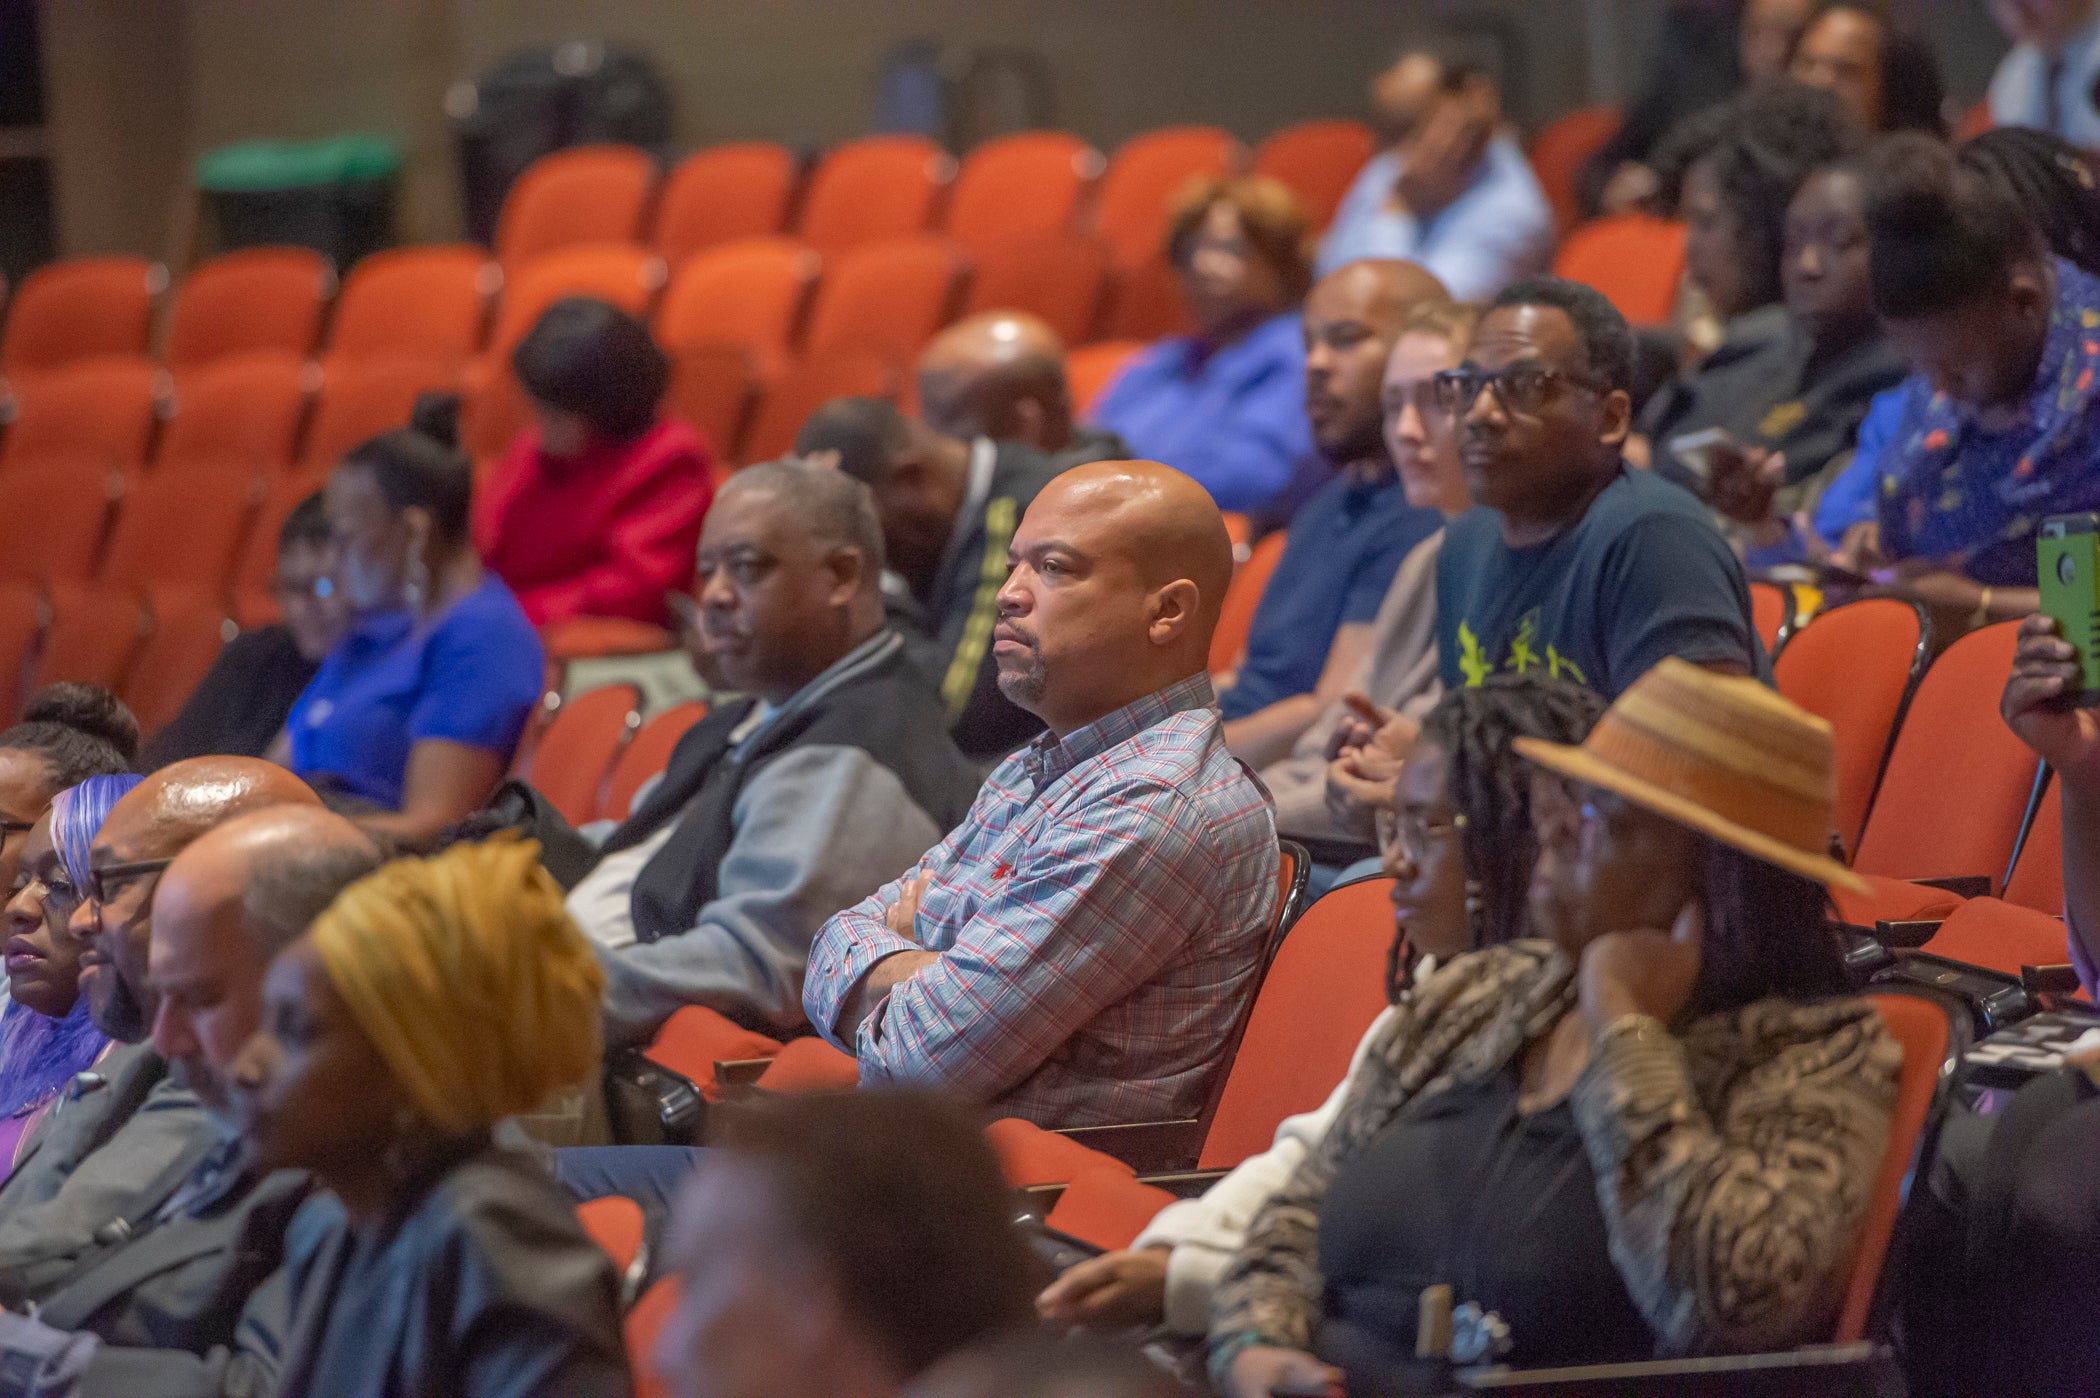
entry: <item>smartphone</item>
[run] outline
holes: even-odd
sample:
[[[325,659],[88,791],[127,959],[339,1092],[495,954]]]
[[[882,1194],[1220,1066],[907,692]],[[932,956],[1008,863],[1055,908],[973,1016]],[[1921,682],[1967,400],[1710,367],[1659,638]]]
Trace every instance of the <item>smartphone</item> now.
[[[1729,448],[1741,453],[1744,449],[1743,444],[1723,427],[1713,427],[1671,438],[1667,444],[1674,457],[1704,486],[1710,479],[1713,453],[1720,448]]]
[[[687,593],[673,589],[664,594],[665,604],[678,629],[685,633],[697,632],[700,626],[700,609],[694,598]]]
[[[2100,706],[2100,514],[2085,513],[2047,518],[2040,528],[2037,545],[2041,610],[2055,620],[2060,635],[2078,651],[2082,672],[2082,688],[2072,699],[2080,707]]]

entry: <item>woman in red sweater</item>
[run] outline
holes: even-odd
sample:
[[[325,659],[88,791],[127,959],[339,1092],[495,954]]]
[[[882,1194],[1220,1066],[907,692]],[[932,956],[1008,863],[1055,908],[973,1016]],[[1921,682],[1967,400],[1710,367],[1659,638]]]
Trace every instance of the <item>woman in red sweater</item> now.
[[[665,625],[664,593],[691,588],[699,530],[712,496],[710,449],[690,425],[658,417],[669,364],[640,322],[600,299],[572,298],[552,304],[514,351],[511,365],[534,410],[537,425],[520,435],[474,500],[473,537],[485,564],[507,584],[534,624],[542,627],[579,617],[621,617]]]

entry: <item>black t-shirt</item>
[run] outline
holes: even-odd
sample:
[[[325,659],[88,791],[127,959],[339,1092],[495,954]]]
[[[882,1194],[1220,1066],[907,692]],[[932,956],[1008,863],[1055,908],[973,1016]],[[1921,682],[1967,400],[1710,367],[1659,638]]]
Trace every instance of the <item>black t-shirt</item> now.
[[[1455,1305],[1471,1301],[1505,1319],[1514,1347],[1508,1362],[1530,1365],[1603,1362],[1653,1357],[1654,1339],[1610,1257],[1608,1229],[1597,1196],[1595,1177],[1568,1101],[1526,1117],[1518,1112],[1518,1072],[1514,1064],[1494,1074],[1418,1098],[1338,1172],[1321,1204],[1317,1248],[1326,1291],[1315,1350],[1350,1374],[1351,1391],[1408,1393],[1435,1376],[1413,1361],[1420,1290],[1432,1284],[1450,1284]]]
[[[286,724],[291,709],[319,667],[301,656],[288,630],[279,624],[240,635],[227,645],[176,718],[159,731],[147,747],[140,769],[150,772],[177,761],[204,755],[262,756]]]
[[[1436,575],[1440,674],[1446,689],[1477,685],[1490,673],[1542,669],[1614,698],[1666,656],[1704,665],[1731,661],[1761,676],[1768,668],[1754,628],[1747,584],[1736,556],[1693,495],[1644,471],[1623,466],[1578,522],[1543,544],[1513,550],[1503,541],[1501,514],[1478,507],[1448,525]]]

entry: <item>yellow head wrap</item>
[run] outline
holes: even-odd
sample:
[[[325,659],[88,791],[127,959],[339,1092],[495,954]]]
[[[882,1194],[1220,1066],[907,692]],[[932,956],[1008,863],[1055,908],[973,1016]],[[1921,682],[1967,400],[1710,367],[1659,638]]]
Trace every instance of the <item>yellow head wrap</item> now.
[[[461,1135],[542,1105],[555,1091],[584,1081],[599,1066],[602,971],[589,945],[566,914],[561,890],[539,862],[537,843],[505,841],[456,846],[434,857],[394,862],[351,886],[314,923],[309,935],[335,987],[417,1108],[440,1130]]]

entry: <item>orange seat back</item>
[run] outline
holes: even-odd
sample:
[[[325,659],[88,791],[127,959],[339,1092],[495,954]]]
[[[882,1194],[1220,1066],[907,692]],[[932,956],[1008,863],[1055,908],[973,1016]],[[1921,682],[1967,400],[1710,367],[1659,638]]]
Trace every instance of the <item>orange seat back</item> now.
[[[2006,902],[2054,916],[2061,916],[2065,909],[2064,882],[2064,842],[2061,782],[2051,779],[2043,791],[2024,840],[2017,853],[2003,895]]]
[[[58,682],[90,683],[118,691],[145,634],[146,617],[136,597],[128,593],[92,588],[62,587],[54,589],[50,603],[50,620],[31,680],[32,692]]]
[[[83,583],[92,575],[107,526],[110,497],[102,479],[68,465],[54,464],[0,472],[0,583]]]
[[[1068,132],[1030,131],[997,138],[975,146],[961,162],[943,222],[945,234],[980,259],[993,247],[1019,239],[1037,238],[1072,230],[1082,198],[1106,165],[1101,153]]]
[[[1999,698],[2012,665],[2018,623],[2008,621],[1983,628],[1958,639],[1927,670],[1903,719],[1852,862],[1863,872],[1907,879],[1982,875],[1996,883],[2008,868],[2032,793],[2036,759],[1999,718]]]
[[[199,265],[182,280],[172,301],[162,359],[168,368],[181,372],[222,356],[250,351],[275,351],[304,358],[314,349],[327,303],[335,289],[335,274],[325,258],[310,249],[291,247],[256,247],[228,253]]]
[[[1069,346],[1087,342],[1098,317],[1109,278],[1107,246],[1095,235],[1067,231],[1005,240],[979,250],[970,277],[965,314],[999,310],[1014,310],[1032,313],[1048,323]]]
[[[506,269],[518,267],[533,257],[578,244],[634,241],[641,235],[643,217],[658,174],[654,158],[636,147],[601,143],[555,151],[536,160],[519,177],[505,196],[495,235],[495,253]]]
[[[669,708],[648,721],[622,751],[609,780],[599,815],[617,821],[626,820],[633,812],[634,800],[643,785],[666,770],[673,752],[687,732],[707,715],[710,707],[703,701],[688,701]]]
[[[280,470],[290,465],[319,375],[305,360],[276,351],[259,351],[221,357],[175,376],[173,398],[154,458],[156,472],[183,471],[202,466],[235,466],[251,472]]]
[[[1821,614],[1790,638],[1773,665],[1776,687],[1783,696],[1829,722],[1833,727],[1836,793],[1833,817],[1846,849],[1855,849],[1900,716],[1922,674],[1930,646],[1930,627],[1923,611],[1911,604],[1884,597],[1850,603]]]
[[[1583,167],[1618,131],[1624,118],[1620,107],[1605,105],[1579,109],[1560,117],[1541,130],[1528,151],[1532,169],[1555,215],[1556,224],[1563,232],[1574,227],[1581,217],[1578,183]]]
[[[902,362],[911,360],[954,311],[964,265],[953,245],[932,236],[862,243],[831,259],[816,295],[804,348],[811,357],[819,357],[851,352],[871,352]]]
[[[106,256],[69,259],[42,267],[23,280],[9,301],[4,335],[0,335],[0,372],[15,377],[60,367],[82,359],[111,355],[143,355],[147,350],[155,302],[169,284],[166,267],[136,257]]]
[[[814,1036],[790,1040],[756,1082],[763,1091],[784,1094],[795,1094],[849,1090],[859,1086],[858,1060]]]
[[[587,692],[561,704],[524,765],[523,775],[573,825],[583,825],[596,817],[601,791],[622,746],[640,725],[639,692],[630,685],[612,685]]]
[[[749,350],[736,344],[699,344],[681,350],[672,357],[663,413],[686,423],[698,431],[710,449],[714,488],[718,490],[726,477],[726,463],[736,461],[759,387]]]
[[[645,1053],[651,1060],[690,1079],[710,1102],[721,1098],[715,1071],[718,1062],[775,1058],[782,1050],[782,1042],[742,1027],[716,1011],[698,1005],[687,1005],[674,1012],[661,1028]]]
[[[60,463],[103,471],[142,464],[174,393],[168,376],[140,357],[105,357],[78,361],[7,385],[9,414],[4,438],[0,438],[0,466],[10,470],[27,465]]]
[[[1198,1162],[1200,1169],[1227,1169],[1268,1148],[1285,1117],[1315,1109],[1345,1076],[1354,1049],[1387,1002],[1386,964],[1396,933],[1391,897],[1392,879],[1377,877],[1343,885],[1312,904],[1289,930],[1261,986]]]
[[[902,374],[896,363],[884,355],[856,352],[812,358],[794,365],[765,388],[751,428],[747,434],[743,455],[746,462],[775,459],[789,451],[808,415],[836,397],[867,396],[898,400],[902,389]]]
[[[810,176],[796,231],[803,240],[827,255],[864,243],[919,235],[933,226],[942,193],[955,177],[955,161],[931,141],[915,135],[869,136],[834,147],[823,156]]]
[[[1298,199],[1315,231],[1326,229],[1357,174],[1376,152],[1376,140],[1370,128],[1361,121],[1350,119],[1324,119],[1297,123],[1274,132],[1256,147],[1250,166],[1251,173],[1272,177],[1289,187]]]
[[[217,598],[177,598],[154,611],[149,632],[128,669],[121,697],[134,713],[143,732],[153,733],[174,719],[215,662],[225,642],[226,614]]]
[[[1007,1182],[1017,1189],[1068,1182],[1097,1165],[1105,1165],[1130,1176],[1135,1173],[1129,1165],[1074,1139],[1022,1118],[1000,1118],[986,1126],[985,1137],[999,1158]]]
[[[1859,1243],[1834,1339],[1840,1345],[1865,1338],[1890,1240],[1923,1142],[1953,1081],[1949,1050],[1952,1029],[1947,1014],[1937,1003],[1920,996],[1891,992],[1867,996],[1904,1052],[1896,1101],[1890,1124],[1888,1142],[1861,1227]]]
[[[658,1334],[679,1306],[682,1293],[679,1277],[673,1275],[664,1277],[651,1286],[629,1312],[624,1323],[626,1343],[635,1382],[635,1398],[670,1398],[671,1389],[655,1358]]]
[[[1767,653],[1776,656],[1782,635],[1792,617],[1792,599],[1787,589],[1769,582],[1755,581],[1750,584],[1754,626]]]
[[[1175,1195],[1106,1164],[1094,1164],[1072,1178],[1044,1219],[1045,1226],[1108,1252],[1127,1249],[1161,1210],[1177,1200]]]
[[[1212,126],[1176,126],[1134,136],[1115,150],[1101,179],[1095,207],[1095,226],[1110,246],[1117,268],[1126,270],[1162,254],[1169,209],[1182,188],[1196,178],[1228,174],[1240,156],[1240,145],[1230,133]]]
[[[132,483],[123,495],[97,578],[101,586],[164,602],[175,597],[221,599],[227,594],[259,495],[255,473],[233,467],[201,466],[180,472],[159,472]]]
[[[326,352],[334,360],[405,357],[421,360],[462,360],[477,351],[487,326],[489,308],[502,284],[501,272],[484,249],[472,243],[392,249],[361,258],[345,279],[329,325]]]
[[[1605,295],[1629,322],[1641,327],[1667,324],[1673,316],[1684,266],[1684,224],[1635,213],[1602,218],[1574,229],[1564,238],[1553,268],[1557,276],[1588,284]]]
[[[1959,904],[1920,950],[1931,955],[1980,967],[2018,979],[2023,967],[2061,964],[2069,959],[2067,925],[2055,916],[1991,898],[1976,898]]]
[[[802,322],[823,262],[814,251],[793,239],[768,237],[730,241],[690,257],[679,266],[666,291],[655,321],[656,338],[673,354],[704,344],[735,344],[749,351],[760,374],[776,373],[799,340]]]
[[[332,468],[349,451],[375,436],[407,425],[417,398],[426,393],[456,393],[461,385],[458,363],[438,357],[387,356],[331,358],[322,363],[318,387],[298,458],[306,468]]]
[[[37,588],[21,584],[0,584],[0,722],[13,723],[20,713],[29,678],[29,670],[46,623],[46,605]]]
[[[1139,340],[1107,340],[1088,345],[1070,352],[1067,358],[1067,379],[1075,415],[1088,415],[1120,373],[1146,345]]]
[[[515,266],[507,265],[505,287],[494,330],[490,338],[490,359],[507,375],[511,351],[555,301],[570,297],[593,297],[607,301],[632,315],[646,319],[668,276],[663,261],[651,250],[630,244],[598,243],[565,246]]]
[[[623,1195],[610,1195],[582,1202],[577,1207],[578,1219],[584,1230],[607,1254],[613,1263],[615,1272],[624,1277],[641,1253],[645,1234],[645,1216],[639,1204]]]
[[[786,147],[770,142],[737,142],[711,147],[689,156],[674,168],[662,189],[651,238],[654,247],[674,266],[698,252],[735,240],[773,235],[782,232],[798,179],[797,159]]]
[[[1238,567],[1228,588],[1210,650],[1209,660],[1212,673],[1222,673],[1235,667],[1245,649],[1250,631],[1263,594],[1285,548],[1287,531],[1277,530],[1255,543],[1246,561]]]

